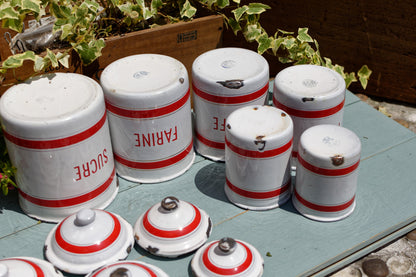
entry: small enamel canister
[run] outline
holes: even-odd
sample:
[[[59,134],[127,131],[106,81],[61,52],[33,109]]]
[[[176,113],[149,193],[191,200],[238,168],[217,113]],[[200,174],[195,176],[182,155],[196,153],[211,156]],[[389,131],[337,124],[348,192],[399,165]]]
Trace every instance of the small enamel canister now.
[[[269,73],[269,67],[267,62],[262,56],[255,52],[250,50],[238,48],[220,48],[209,51],[199,56],[194,62],[192,68],[195,126],[195,143],[196,151],[200,154],[215,161],[224,161],[225,137],[225,122],[228,115],[233,111],[241,107],[249,105],[264,105],[268,95]]]
[[[56,222],[82,208],[105,208],[116,196],[118,189],[103,93],[99,84],[90,78],[79,74],[69,73],[55,73],[31,79],[24,83],[13,86],[0,98],[0,112],[5,140],[11,161],[17,169],[16,181],[18,185],[20,207],[30,216],[41,220]]]
[[[298,164],[296,174],[296,180],[294,192],[292,200],[295,207],[303,216],[320,221],[334,221],[342,219],[346,217],[352,213],[356,204],[355,198],[357,185],[358,167],[360,162],[361,146],[361,142],[355,133],[346,128],[334,125],[317,125],[306,130],[301,136],[299,146]]]
[[[103,210],[93,209],[83,209],[74,214],[70,215],[55,226],[49,233],[45,241],[44,252],[45,257],[54,265],[61,270],[69,273],[78,274],[87,274],[107,264],[116,262],[127,257],[134,245],[133,229],[131,225],[120,216]]]
[[[326,67],[314,65],[295,65],[287,68],[278,73],[274,81],[273,104],[277,107],[287,112],[292,118],[294,125],[294,145],[292,155],[292,166],[296,167],[296,158],[298,151],[298,146],[299,138],[306,129],[313,126],[321,124],[332,124],[341,126],[343,117],[343,110],[345,98],[345,92],[346,88],[344,80],[340,74]]]
[[[182,174],[191,167],[194,159],[190,95],[188,75],[185,66],[177,60],[168,56],[152,54],[144,54],[131,56],[117,60],[105,68],[100,79],[105,95],[117,173],[122,177],[130,181],[148,183],[160,182],[174,178]]]
[[[0,277],[59,277],[63,277],[62,273],[58,270],[50,263],[46,261],[37,258],[29,257],[13,257],[0,260]]]
[[[192,252],[204,244],[210,235],[212,230],[212,223],[210,218],[205,211],[190,203],[171,196],[164,198],[161,202],[154,205],[150,208],[138,218],[134,226],[134,234],[136,242],[138,245],[152,254],[158,256],[173,258]]]
[[[293,124],[289,115],[281,110],[270,106],[249,106],[238,109],[230,114],[226,121],[225,156],[226,177],[225,192],[229,200],[236,205],[246,209],[263,210],[275,208],[287,201],[291,194],[290,184],[291,180],[289,161],[292,149],[293,133]]]
[[[159,268],[153,265],[142,262],[136,261],[131,261],[125,260],[127,261],[119,261],[105,266],[85,276],[88,277],[169,277],[166,273]]]
[[[222,239],[208,243],[199,249],[195,254],[191,262],[191,267],[193,276],[198,277],[238,276],[239,277],[260,277],[263,273],[263,267],[264,261],[257,249],[248,243],[228,237],[221,238]]]

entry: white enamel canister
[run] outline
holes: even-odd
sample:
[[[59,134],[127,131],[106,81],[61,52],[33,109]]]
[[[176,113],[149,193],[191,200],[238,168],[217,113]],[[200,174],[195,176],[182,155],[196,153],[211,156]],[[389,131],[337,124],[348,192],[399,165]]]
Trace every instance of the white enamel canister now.
[[[269,74],[269,67],[267,62],[262,56],[255,52],[250,50],[238,48],[220,48],[209,51],[199,56],[194,62],[192,68],[193,87],[195,124],[195,143],[196,151],[200,154],[215,161],[224,161],[224,153],[225,145],[224,141],[225,133],[225,121],[228,115],[233,111],[239,108],[249,105],[264,105],[268,94]]]
[[[34,78],[24,83],[13,86],[0,98],[0,112],[5,139],[9,154],[13,164],[17,169],[17,182],[19,190],[19,200],[21,208],[30,216],[41,220],[56,222],[82,208],[105,208],[116,196],[118,188],[108,124],[106,114],[103,92],[99,84],[92,79],[79,74],[67,73],[57,73]]]
[[[346,86],[343,77],[333,70],[322,66],[312,65],[295,65],[287,68],[278,73],[274,81],[273,98],[273,104],[277,107],[287,112],[292,118],[294,125],[294,145],[292,155],[292,166],[296,167],[296,158],[298,151],[298,145],[301,134],[308,128],[316,125],[327,124],[342,125]]]
[[[183,64],[177,60],[168,56],[152,54],[142,54],[119,59],[105,68],[101,76],[101,84],[104,89],[117,172],[122,177],[131,181],[149,183],[160,182],[174,178],[184,173],[192,164],[194,159],[191,112],[189,82],[187,71]]]
[[[294,192],[292,200],[295,207],[303,216],[320,221],[334,221],[342,219],[346,217],[352,213],[356,204],[355,198],[357,185],[358,167],[360,162],[361,142],[355,133],[348,129],[334,125],[318,125],[308,129],[301,135],[299,146],[298,164],[296,174],[296,180]]]
[[[225,155],[226,177],[225,192],[229,200],[236,205],[246,209],[259,210],[264,210],[278,207],[287,201],[291,194],[290,184],[291,180],[289,162],[292,148],[293,134],[293,124],[289,115],[281,110],[270,106],[248,106],[239,109],[230,114],[226,122]]]

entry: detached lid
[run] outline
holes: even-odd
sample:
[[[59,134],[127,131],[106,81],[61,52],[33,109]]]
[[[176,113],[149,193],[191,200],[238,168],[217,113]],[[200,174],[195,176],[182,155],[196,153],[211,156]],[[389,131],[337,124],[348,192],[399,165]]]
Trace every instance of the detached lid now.
[[[59,277],[63,277],[62,273],[57,270],[52,264],[46,261],[40,259],[28,257],[15,257],[11,258],[0,260],[0,277]]]
[[[76,213],[66,218],[57,225],[49,234],[45,243],[45,255],[47,259],[60,269],[67,272],[77,274],[86,274],[106,264],[126,258],[134,244],[134,240],[132,227],[123,219],[119,216],[106,211],[94,209],[83,209]]]
[[[107,265],[87,275],[86,277],[150,277],[148,276],[157,277],[168,277],[168,275],[158,267],[143,262],[133,261],[119,261],[121,262],[116,262],[112,264]]]
[[[174,197],[166,197],[159,203],[154,205],[142,215],[139,218],[134,226],[134,233],[136,242],[143,248],[155,255],[173,258],[190,252],[197,249],[206,242],[211,232],[212,223],[208,215],[202,210],[192,204],[185,201],[181,201]]]
[[[192,271],[194,276],[202,277],[219,276],[232,276],[247,277],[245,276],[256,277],[261,276],[263,272],[263,260],[259,252],[251,245],[245,242],[226,237],[218,241],[207,244],[199,249],[196,253],[191,262]]]

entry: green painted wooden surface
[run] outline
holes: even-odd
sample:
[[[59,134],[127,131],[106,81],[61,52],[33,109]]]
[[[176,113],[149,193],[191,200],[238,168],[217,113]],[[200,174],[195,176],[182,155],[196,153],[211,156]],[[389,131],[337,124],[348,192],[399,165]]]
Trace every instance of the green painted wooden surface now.
[[[416,135],[367,105],[348,91],[344,115],[344,126],[356,132],[362,142],[362,160],[359,173],[356,209],[350,217],[337,222],[323,223],[310,220],[300,215],[293,207],[290,201],[281,207],[273,210],[257,212],[243,210],[228,202],[223,191],[225,172],[225,164],[210,161],[198,156],[190,170],[183,175],[173,180],[157,184],[136,184],[120,179],[120,189],[117,197],[107,209],[120,215],[133,225],[139,216],[151,206],[166,196],[172,195],[195,204],[206,211],[211,217],[214,225],[210,240],[228,236],[249,242],[259,250],[265,261],[264,276],[299,276],[316,275],[323,276],[365,255],[416,227],[416,202],[413,197],[416,193]],[[43,245],[48,232],[53,228],[54,224],[38,222],[24,215],[18,205],[16,192],[12,192],[8,197],[0,196],[0,258],[19,256],[43,257]],[[172,276],[188,276],[190,263],[193,253],[174,259],[159,258],[148,254],[136,245],[127,259],[144,261],[158,266]]]

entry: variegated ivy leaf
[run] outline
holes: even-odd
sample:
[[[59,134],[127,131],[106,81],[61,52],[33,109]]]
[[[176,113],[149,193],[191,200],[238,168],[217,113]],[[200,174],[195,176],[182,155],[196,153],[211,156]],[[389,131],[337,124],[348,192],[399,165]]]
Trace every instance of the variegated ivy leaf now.
[[[268,9],[270,9],[270,6],[260,3],[249,3],[248,7],[247,14],[251,15],[252,14],[260,14],[264,12]]]
[[[70,55],[67,53],[58,52],[56,55],[56,57],[61,65],[62,65],[66,68],[69,68],[69,61]]]
[[[258,46],[257,50],[259,54],[263,54],[266,51],[271,47],[272,39],[266,34],[268,33],[264,33],[257,39],[258,45]]]
[[[1,67],[6,69],[17,68],[23,65],[23,62],[26,60],[35,61],[35,57],[36,57],[35,53],[32,51],[26,51],[26,52],[10,56],[2,63]]]
[[[196,11],[197,11],[195,7],[193,7],[189,1],[190,0],[186,0],[184,4],[182,6],[180,12],[180,16],[183,18],[191,18],[195,15]]]
[[[12,6],[11,7],[9,2],[6,2],[1,5],[0,6],[0,18],[1,20],[8,19],[19,19],[19,14]]]
[[[234,3],[239,4],[240,4],[240,0],[233,0]]]
[[[244,37],[245,37],[247,41],[251,42],[257,39],[262,33],[262,29],[256,24],[251,24],[246,26],[248,27],[243,31]]]
[[[33,67],[35,72],[39,72],[43,71],[48,67],[49,63],[49,59],[45,57],[36,56],[34,62],[34,67]]]
[[[218,7],[222,9],[228,6],[229,6],[230,2],[229,4],[229,0],[217,0],[217,2],[216,2]]]
[[[291,49],[295,46],[296,46],[296,39],[294,37],[288,36],[290,37],[284,37],[284,39],[282,43],[282,44],[285,48],[290,50]]]
[[[365,90],[368,84],[368,80],[372,73],[372,72],[368,67],[367,65],[363,65],[357,73],[358,76],[361,84]]]
[[[308,28],[299,28],[298,30],[298,34],[297,39],[302,42],[313,42],[313,41],[312,37],[308,34]]]
[[[151,5],[151,9],[154,15],[155,14],[156,14],[159,9],[164,5],[164,2],[161,0],[152,0]]]
[[[273,52],[274,55],[277,55],[277,51],[278,51],[284,39],[283,37],[277,37],[279,38],[274,38],[271,43],[271,48]]]
[[[237,22],[241,20],[240,19],[243,15],[248,9],[248,7],[249,6],[246,5],[242,6],[236,9],[232,10],[232,12],[234,15],[235,19]]]
[[[47,48],[47,52],[45,57],[47,57],[50,61],[52,67],[54,67],[54,68],[59,66],[58,60],[54,53],[48,49]]]
[[[41,11],[41,1],[39,0],[22,0],[21,4],[21,8],[24,10],[29,10],[37,14],[39,14]]]
[[[105,43],[103,38],[98,40],[91,40],[89,43],[83,42],[75,46],[75,49],[79,55],[81,60],[84,65],[88,65],[92,63],[97,58],[102,55],[101,49],[105,47]]]
[[[23,29],[23,21],[19,19],[2,19],[2,27],[4,28],[8,28],[18,32],[21,32]]]
[[[352,82],[356,82],[357,81],[356,76],[354,72],[350,72],[352,73],[343,74],[345,75],[343,76],[346,84],[346,88],[348,88]],[[365,89],[364,85],[363,86]]]
[[[84,6],[88,8],[91,12],[96,13],[97,13],[98,9],[99,9],[99,5],[96,1],[84,0],[82,4],[80,5],[83,6]]]
[[[239,30],[240,31],[242,30],[240,24],[233,18],[229,18],[227,19],[228,25],[228,27],[229,25],[236,36]]]
[[[67,18],[71,17],[72,8],[69,7],[64,5],[58,5],[57,3],[53,2],[49,5],[52,15],[58,19],[63,18]]]

